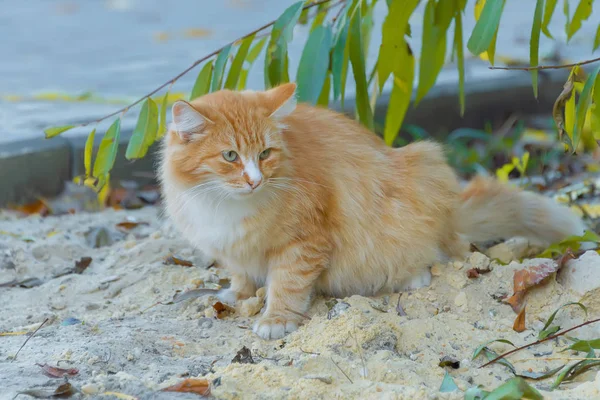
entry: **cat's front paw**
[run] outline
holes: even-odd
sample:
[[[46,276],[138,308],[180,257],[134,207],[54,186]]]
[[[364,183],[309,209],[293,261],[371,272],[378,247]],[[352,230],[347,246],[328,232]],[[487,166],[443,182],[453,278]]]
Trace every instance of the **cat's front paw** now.
[[[273,339],[279,339],[283,337],[288,333],[290,333],[298,329],[298,319],[293,316],[285,317],[287,316],[268,316],[264,315],[254,325],[253,330],[255,334],[266,340]]]

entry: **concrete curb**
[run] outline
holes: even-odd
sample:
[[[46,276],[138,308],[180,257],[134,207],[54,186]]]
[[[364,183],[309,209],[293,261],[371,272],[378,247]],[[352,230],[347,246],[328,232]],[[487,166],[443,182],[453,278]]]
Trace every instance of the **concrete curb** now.
[[[533,95],[530,73],[522,71],[503,71],[487,79],[480,77],[469,77],[465,88],[466,106],[465,115],[461,118],[459,114],[458,87],[456,80],[438,83],[416,107],[410,106],[405,119],[405,124],[414,124],[423,128],[436,138],[441,138],[447,133],[459,127],[481,128],[487,121],[500,122],[515,113],[523,114],[550,113],[554,102],[567,78],[568,70],[540,71],[539,80],[539,95],[537,101]],[[60,137],[49,140],[33,139],[0,145],[0,207],[15,203],[29,202],[39,196],[51,197],[60,193],[65,182],[83,173],[83,156],[86,137],[65,138]],[[157,145],[153,145],[146,158],[132,162],[123,157],[132,131],[122,131],[119,152],[110,177],[115,180],[136,180],[143,184],[156,182],[151,176],[155,171]],[[390,94],[385,92],[378,99],[374,112],[377,123],[383,125]],[[344,111],[351,112],[353,108],[353,99],[348,98]],[[101,140],[101,135],[97,136],[95,145],[96,149]]]

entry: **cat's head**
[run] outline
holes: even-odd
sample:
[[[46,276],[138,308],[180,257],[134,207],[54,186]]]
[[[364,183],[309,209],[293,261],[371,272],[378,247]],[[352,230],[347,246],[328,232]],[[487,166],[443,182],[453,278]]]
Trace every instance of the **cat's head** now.
[[[179,100],[173,105],[172,112],[173,122],[166,138],[166,157],[164,162],[168,162],[171,175],[181,183],[190,187],[205,183],[205,187],[216,192],[223,192],[235,197],[244,197],[259,191],[268,184],[268,180],[283,172],[286,162],[286,151],[282,133],[285,128],[285,118],[293,112],[296,106],[295,91],[296,87],[295,83],[288,83],[266,91],[247,91],[239,92],[224,90],[205,95],[191,103]]]

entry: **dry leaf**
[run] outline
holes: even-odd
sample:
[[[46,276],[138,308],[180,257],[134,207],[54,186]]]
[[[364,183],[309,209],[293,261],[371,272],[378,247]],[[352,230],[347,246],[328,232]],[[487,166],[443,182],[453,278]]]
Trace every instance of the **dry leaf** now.
[[[75,262],[75,268],[74,272],[78,274],[80,274],[84,272],[91,263],[93,258],[89,257],[83,257],[79,260]]]
[[[27,204],[20,206],[15,207],[14,210],[22,213],[28,215],[39,214],[42,216],[46,216],[50,214],[50,209],[46,203],[46,202],[39,198],[37,201]]]
[[[252,364],[256,363],[253,359],[250,349],[249,349],[245,346],[237,352],[236,356],[232,359],[231,363]]]
[[[471,279],[474,279],[479,277],[480,275],[477,269],[476,268],[472,268],[468,270],[467,271],[467,277]]]
[[[125,231],[131,230],[140,225],[148,225],[148,223],[144,222],[143,222],[124,221],[117,224],[116,223],[116,228]]]
[[[213,308],[216,312],[218,320],[224,318],[230,314],[234,309],[220,302],[216,302],[213,306]]]
[[[161,390],[168,392],[178,392],[193,393],[198,394],[204,396],[208,396],[210,393],[210,384],[208,380],[204,379],[188,378],[179,383],[166,388]]]
[[[19,394],[25,394],[35,398],[43,399],[48,398],[63,398],[72,396],[75,393],[71,384],[67,382],[68,383],[61,384],[56,390],[52,391],[37,389],[32,389],[19,392]]]
[[[525,325],[526,319],[526,307],[524,306],[517,316],[514,322],[513,326],[513,330],[517,332],[522,332],[526,329]]]
[[[57,367],[53,367],[47,364],[41,364],[37,363],[35,364],[42,368],[42,371],[46,376],[54,378],[62,378],[66,376],[74,376],[78,374],[79,370],[74,368],[70,369],[65,369]]]
[[[192,267],[193,263],[189,261],[175,257],[175,256],[172,255],[165,258],[163,264],[168,265],[176,265],[188,267]]]
[[[555,102],[553,108],[552,115],[559,132],[559,138],[561,142],[567,140],[570,142],[570,138],[565,133],[565,118],[564,116],[565,106],[568,100],[571,96],[574,88],[573,75],[571,75],[564,85],[563,90],[558,97]]]
[[[520,309],[527,290],[531,287],[536,286],[558,270],[560,266],[555,260],[546,260],[538,265],[515,271],[513,281],[514,289],[514,293],[507,301],[516,313]]]

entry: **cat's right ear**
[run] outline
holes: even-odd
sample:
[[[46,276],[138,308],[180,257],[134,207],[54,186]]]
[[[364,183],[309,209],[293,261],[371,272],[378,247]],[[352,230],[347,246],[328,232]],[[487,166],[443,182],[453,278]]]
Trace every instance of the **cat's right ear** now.
[[[181,139],[185,141],[189,141],[195,136],[203,134],[206,124],[209,120],[197,111],[192,105],[187,102],[182,100],[177,100],[172,107],[172,118],[175,129]]]

